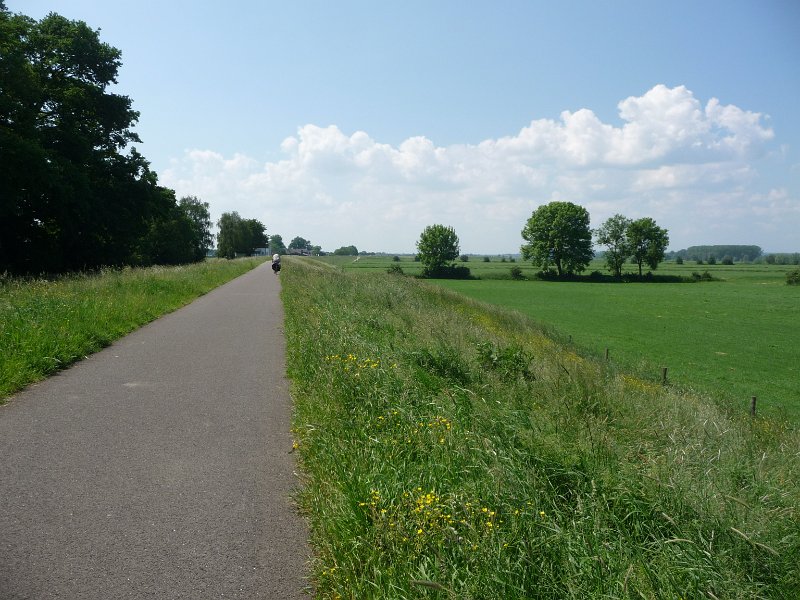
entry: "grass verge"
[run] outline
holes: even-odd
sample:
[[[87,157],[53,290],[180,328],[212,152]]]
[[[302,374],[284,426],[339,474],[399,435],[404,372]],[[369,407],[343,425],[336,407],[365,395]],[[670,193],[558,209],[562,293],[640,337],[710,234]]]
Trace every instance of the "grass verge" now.
[[[296,261],[282,273],[289,367],[296,407],[293,429],[306,481],[299,500],[310,520],[316,556],[314,574],[319,598],[789,598],[800,588],[799,455],[798,432],[779,422],[728,415],[716,403],[649,383],[572,353],[523,317],[408,278],[348,272],[310,261]]]
[[[0,403],[16,391],[53,373],[102,348],[138,327],[182,306],[199,296],[257,266],[264,259],[241,259],[233,261],[212,260],[182,267],[106,270],[96,274],[71,275],[56,280],[0,278]]]

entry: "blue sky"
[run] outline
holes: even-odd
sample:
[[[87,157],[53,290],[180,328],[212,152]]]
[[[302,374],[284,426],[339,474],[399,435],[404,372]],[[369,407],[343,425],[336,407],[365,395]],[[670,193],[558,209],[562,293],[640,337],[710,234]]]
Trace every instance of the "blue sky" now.
[[[329,251],[352,243],[362,250],[411,253],[424,226],[437,223],[454,226],[464,253],[511,253],[519,251],[521,229],[537,205],[564,199],[587,207],[595,228],[616,212],[634,218],[649,216],[669,230],[672,250],[700,244],[758,244],[768,251],[800,251],[800,2],[793,0],[736,1],[472,1],[314,2],[143,0],[133,3],[114,0],[7,0],[7,8],[39,19],[52,10],[101,30],[101,39],[123,51],[117,93],[129,94],[141,116],[136,128],[144,143],[137,145],[165,185],[210,203],[213,218],[232,210],[262,221],[271,235],[302,236]]]

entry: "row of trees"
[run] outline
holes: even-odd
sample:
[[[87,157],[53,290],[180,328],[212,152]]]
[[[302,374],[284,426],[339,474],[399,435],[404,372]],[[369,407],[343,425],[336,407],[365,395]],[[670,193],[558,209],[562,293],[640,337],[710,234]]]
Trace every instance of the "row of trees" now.
[[[630,259],[637,265],[641,277],[644,264],[654,271],[664,258],[669,239],[667,230],[659,227],[653,219],[648,217],[632,220],[620,214],[612,216],[593,232],[589,227],[589,213],[585,208],[569,202],[552,202],[538,208],[528,220],[521,235],[528,242],[521,247],[522,256],[547,271],[554,265],[558,275],[581,273],[586,268],[594,256],[592,237],[594,232],[598,244],[606,247],[605,257],[608,268],[615,276],[620,277],[625,263]]]
[[[10,13],[0,0],[0,193],[0,271],[16,274],[56,272],[116,265],[174,264],[202,259],[211,243],[208,205],[191,196],[177,201],[174,191],[158,185],[157,176],[136,149],[125,150],[129,143],[141,141],[132,129],[139,116],[128,97],[107,91],[117,80],[121,51],[100,41],[98,33],[80,21],[72,21],[53,13],[38,21],[23,15]]]
[[[610,218],[593,233],[589,226],[589,213],[585,208],[569,202],[552,202],[535,209],[522,231],[522,238],[527,241],[521,248],[522,257],[547,272],[555,268],[558,277],[580,273],[586,268],[594,256],[592,238],[594,233],[599,244],[607,248],[605,256],[608,267],[617,277],[621,276],[624,264],[629,258],[637,265],[641,277],[644,264],[654,271],[664,258],[669,239],[667,230],[659,227],[653,219],[648,217],[632,220],[618,214]],[[433,225],[425,228],[417,244],[418,256],[424,267],[424,274],[431,275],[439,272],[459,257],[459,240],[453,228],[441,225]]]

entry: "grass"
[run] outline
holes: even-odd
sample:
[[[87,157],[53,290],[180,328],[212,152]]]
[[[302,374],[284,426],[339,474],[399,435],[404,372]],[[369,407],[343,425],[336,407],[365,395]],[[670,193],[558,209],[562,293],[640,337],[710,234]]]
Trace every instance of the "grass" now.
[[[319,598],[790,598],[800,589],[800,528],[799,433],[778,421],[734,415],[708,399],[615,371],[603,362],[582,357],[521,314],[470,300],[425,282],[384,274],[331,268],[319,261],[292,259],[282,274],[289,370],[296,407],[293,429],[304,475],[304,487],[299,500],[311,523],[316,591]]]
[[[571,340],[584,352],[603,357],[608,347],[613,363],[650,380],[660,379],[662,367],[667,367],[669,382],[711,394],[738,410],[747,410],[752,396],[758,396],[759,411],[800,424],[800,288],[785,285],[785,274],[791,267],[776,265],[737,264],[731,266],[664,263],[657,272],[665,276],[690,277],[692,272],[708,271],[720,281],[691,284],[605,284],[585,282],[510,281],[510,267],[521,266],[524,275],[532,278],[535,270],[526,263],[502,263],[493,257],[491,264],[473,259],[466,263],[481,280],[469,281],[441,280],[436,283],[473,298],[515,309],[550,327],[554,333]],[[380,272],[393,263],[387,258],[364,257],[357,262],[338,260],[342,268]],[[416,273],[417,264],[407,260],[399,262],[407,273]],[[595,260],[588,270],[603,270],[603,263]]]
[[[262,261],[254,259],[231,261],[213,260],[182,267],[108,270],[95,274],[82,274],[63,277],[56,280],[0,278],[0,404],[8,396],[98,350],[140,326],[184,305],[197,297],[251,269]]]

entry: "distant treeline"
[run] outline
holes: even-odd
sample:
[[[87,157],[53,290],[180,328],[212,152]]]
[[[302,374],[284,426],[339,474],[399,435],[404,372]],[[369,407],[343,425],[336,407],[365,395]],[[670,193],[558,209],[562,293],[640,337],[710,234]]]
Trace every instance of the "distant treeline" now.
[[[726,256],[735,261],[744,262],[752,262],[762,256],[762,251],[761,247],[754,245],[703,245],[701,246],[692,246],[688,248],[674,252],[669,253],[667,257],[672,259],[679,258],[686,260],[698,260],[707,261],[712,258],[721,262]]]
[[[787,265],[800,265],[800,253],[764,253],[760,246],[752,245],[703,245],[701,246],[692,246],[686,249],[670,252],[665,255],[668,260],[674,260],[678,259],[713,263],[720,262],[724,264],[734,262],[748,262]]]

